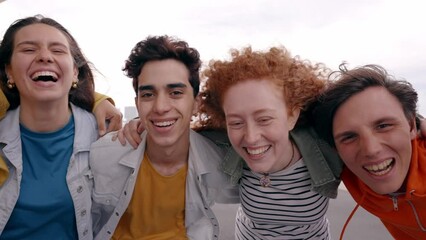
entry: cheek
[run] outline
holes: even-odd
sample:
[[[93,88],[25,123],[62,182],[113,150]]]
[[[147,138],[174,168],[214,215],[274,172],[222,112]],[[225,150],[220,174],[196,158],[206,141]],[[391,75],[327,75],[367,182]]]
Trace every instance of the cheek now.
[[[270,141],[275,142],[280,142],[284,141],[286,145],[287,143],[288,145],[289,137],[289,129],[287,125],[273,124],[275,125],[271,125],[262,127],[262,133],[263,137],[264,137]]]
[[[227,128],[229,129],[227,131],[228,137],[233,147],[236,148],[241,139],[241,132],[239,130],[235,130]]]
[[[339,155],[345,164],[350,164],[353,162],[354,156],[352,155],[354,155],[353,151],[350,146],[345,146],[337,144],[336,143],[336,148]]]

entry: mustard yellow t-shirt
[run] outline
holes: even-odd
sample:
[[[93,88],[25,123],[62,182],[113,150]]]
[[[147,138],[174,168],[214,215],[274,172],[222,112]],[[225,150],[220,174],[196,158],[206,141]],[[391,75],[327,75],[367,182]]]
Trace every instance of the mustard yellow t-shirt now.
[[[3,158],[0,155],[0,186],[2,186],[4,182],[5,182],[9,175],[9,171],[5,162]],[[8,101],[1,89],[0,90],[0,120],[4,117],[9,107],[10,106]],[[107,99],[108,100],[114,105],[114,101],[110,98],[105,95],[97,93],[95,93],[95,103],[94,108],[96,108],[100,102]]]
[[[114,233],[113,239],[117,239],[124,240],[128,239],[153,240],[180,240],[187,239],[185,225],[185,190],[187,170],[187,164],[183,167],[175,174],[171,176],[164,176],[158,173],[152,165],[149,160],[146,153],[145,154],[137,178],[133,195],[129,205],[122,217]]]

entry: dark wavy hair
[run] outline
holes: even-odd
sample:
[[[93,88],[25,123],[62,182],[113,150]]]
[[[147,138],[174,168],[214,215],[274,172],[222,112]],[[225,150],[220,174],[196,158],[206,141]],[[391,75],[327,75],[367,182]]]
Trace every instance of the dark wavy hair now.
[[[11,58],[14,50],[14,44],[16,33],[24,27],[34,24],[44,24],[56,28],[65,35],[68,40],[72,57],[73,57],[74,63],[78,69],[78,88],[71,88],[69,95],[69,101],[74,104],[88,111],[92,111],[94,103],[94,78],[90,64],[86,59],[74,37],[69,32],[69,31],[56,21],[50,18],[45,17],[41,15],[36,15],[36,16],[20,19],[14,22],[6,31],[0,44],[0,87],[5,94],[10,104],[10,109],[16,109],[20,104],[19,92],[17,88],[9,89],[7,86],[8,77],[7,79],[6,68],[11,62]]]
[[[406,118],[409,122],[413,122],[416,116],[418,96],[410,83],[404,80],[397,79],[387,73],[385,69],[378,65],[367,65],[349,70],[346,68],[346,64],[341,64],[338,71],[335,72],[330,76],[338,79],[331,82],[326,91],[323,92],[316,103],[312,105],[312,114],[311,119],[319,136],[335,147],[332,129],[334,116],[338,108],[351,97],[356,94],[361,92],[370,87],[383,87],[400,102]]]
[[[189,81],[194,93],[194,97],[198,95],[200,82],[199,69],[200,71],[201,62],[199,52],[194,48],[189,47],[187,42],[175,38],[164,35],[162,36],[150,36],[136,44],[125,63],[123,70],[126,76],[133,79],[133,87],[137,95],[138,89],[138,77],[140,74],[142,69],[147,62],[152,61],[159,60],[174,59],[183,63],[189,71]]]

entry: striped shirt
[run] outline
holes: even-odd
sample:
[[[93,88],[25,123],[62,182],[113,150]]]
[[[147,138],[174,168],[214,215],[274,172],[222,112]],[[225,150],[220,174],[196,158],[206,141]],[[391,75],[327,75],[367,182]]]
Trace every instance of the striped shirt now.
[[[313,239],[331,239],[329,231],[329,223],[325,215],[328,207],[329,199],[311,190],[311,180],[307,168],[302,159],[288,168],[269,175],[271,182],[270,187],[262,187],[259,181],[263,175],[251,172],[248,168],[245,168],[240,184],[241,196],[241,206],[238,210],[237,214],[235,235],[236,239],[246,240],[247,239]]]

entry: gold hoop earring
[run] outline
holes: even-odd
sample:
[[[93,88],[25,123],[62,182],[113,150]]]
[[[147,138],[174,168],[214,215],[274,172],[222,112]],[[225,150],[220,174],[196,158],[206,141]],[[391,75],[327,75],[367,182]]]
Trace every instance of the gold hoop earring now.
[[[72,88],[76,89],[78,86],[78,81],[76,81],[72,83]]]
[[[7,82],[7,86],[9,89],[13,89],[16,85],[12,82],[9,80]]]

